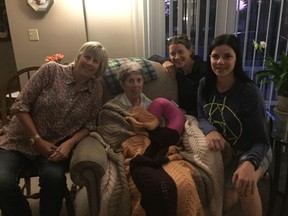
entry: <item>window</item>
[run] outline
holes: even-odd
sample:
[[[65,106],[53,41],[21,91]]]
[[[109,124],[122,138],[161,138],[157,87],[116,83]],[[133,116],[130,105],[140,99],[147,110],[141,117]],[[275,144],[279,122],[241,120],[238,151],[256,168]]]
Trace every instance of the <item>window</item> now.
[[[192,45],[194,46],[194,52],[198,55],[205,59],[206,59],[205,52],[208,46],[214,37],[215,31],[216,4],[216,0],[210,2],[208,6],[207,1],[187,0],[165,0],[165,4],[166,38],[173,35],[178,34],[186,34],[190,36]],[[207,17],[209,21],[206,23]]]
[[[165,34],[166,38],[176,34],[187,34],[191,37],[191,42],[194,48],[194,52],[205,60],[207,59],[207,51],[210,44],[216,34],[227,33],[233,33],[239,37],[242,45],[243,61],[243,65],[247,75],[256,81],[256,71],[262,68],[264,64],[263,60],[263,56],[255,52],[253,45],[253,40],[267,42],[267,54],[278,60],[279,53],[283,52],[287,53],[288,19],[287,0],[267,0],[263,1],[259,0],[231,0],[227,1],[215,0],[165,0]],[[268,102],[268,106],[272,105],[277,96],[271,85],[269,88],[263,88],[263,94]],[[166,50],[166,57],[168,55]]]

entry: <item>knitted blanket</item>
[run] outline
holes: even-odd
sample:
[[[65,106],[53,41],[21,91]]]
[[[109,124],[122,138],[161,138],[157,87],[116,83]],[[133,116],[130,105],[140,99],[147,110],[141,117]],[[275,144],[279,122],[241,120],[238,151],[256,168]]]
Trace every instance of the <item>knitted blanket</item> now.
[[[145,130],[139,129],[139,125],[132,124],[135,113],[131,107],[124,106],[115,99],[105,104],[99,115],[99,122],[98,131],[90,134],[99,140],[106,149],[109,160],[109,165],[107,170],[101,181],[101,205],[99,215],[146,215],[140,204],[141,198],[141,194],[136,187],[129,173],[129,162],[136,154],[141,155],[150,144],[150,142],[145,131],[147,128],[153,129],[155,122],[149,117],[146,125],[142,125]],[[205,215],[222,215],[222,200],[223,176],[222,159],[220,154],[211,152],[205,147],[205,138],[198,126],[197,120],[191,116],[187,116],[187,121],[185,125],[184,140],[183,138],[185,150],[181,151],[182,157],[177,156],[168,163],[163,164],[163,169],[170,175],[177,185],[178,200],[177,201],[177,215],[204,215],[202,205],[205,210]],[[136,139],[141,136],[142,143],[136,148],[131,146],[135,141],[130,142],[129,139]],[[175,170],[183,170],[182,175],[175,174]],[[184,187],[180,186],[188,180],[189,184]],[[168,154],[173,155],[173,152]]]
[[[183,135],[183,143],[186,150],[180,153],[194,166],[200,174],[199,178],[202,180],[203,185],[199,184],[198,187],[198,193],[204,193],[206,196],[201,196],[201,200],[205,211],[205,215],[210,216],[221,216],[222,214],[223,195],[224,181],[224,175],[223,162],[221,152],[213,152],[209,150],[206,141],[205,136],[199,127],[197,119],[194,116],[186,115],[185,131]],[[198,177],[194,176],[194,180]]]

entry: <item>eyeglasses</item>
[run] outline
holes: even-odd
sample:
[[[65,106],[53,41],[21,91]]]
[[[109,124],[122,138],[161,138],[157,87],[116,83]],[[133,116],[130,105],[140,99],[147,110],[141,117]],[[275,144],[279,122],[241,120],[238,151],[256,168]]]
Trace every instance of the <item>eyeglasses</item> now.
[[[184,40],[189,41],[189,39],[187,35],[183,34],[178,34],[180,35],[177,35],[167,38],[167,42],[170,43],[174,42],[172,43],[174,43],[178,41],[179,40]]]

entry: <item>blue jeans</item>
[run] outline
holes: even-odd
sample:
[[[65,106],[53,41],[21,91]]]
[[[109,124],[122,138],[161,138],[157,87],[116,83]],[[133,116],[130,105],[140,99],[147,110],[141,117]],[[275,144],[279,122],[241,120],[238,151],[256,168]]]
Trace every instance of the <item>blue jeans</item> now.
[[[19,186],[19,174],[21,170],[27,163],[31,162],[31,160],[26,157],[21,153],[16,151],[9,151],[0,149],[0,208],[5,216],[31,216],[31,210],[28,202],[22,193]],[[58,162],[50,162],[46,157],[39,157],[32,161],[37,167],[39,174],[40,198],[40,216],[55,216],[60,215],[65,190],[67,186],[66,181],[65,170],[67,169],[68,161]]]

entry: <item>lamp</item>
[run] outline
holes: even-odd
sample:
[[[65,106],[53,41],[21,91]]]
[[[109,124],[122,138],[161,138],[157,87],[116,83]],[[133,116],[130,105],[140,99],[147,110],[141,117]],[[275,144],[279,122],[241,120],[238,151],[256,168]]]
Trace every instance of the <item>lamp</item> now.
[[[85,0],[82,0],[82,4],[84,19],[85,28],[86,38],[87,43],[89,40],[90,40],[88,28],[87,17],[86,7]]]

